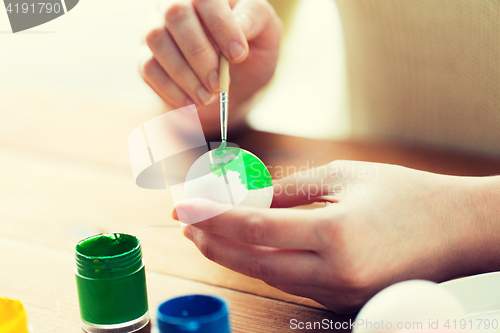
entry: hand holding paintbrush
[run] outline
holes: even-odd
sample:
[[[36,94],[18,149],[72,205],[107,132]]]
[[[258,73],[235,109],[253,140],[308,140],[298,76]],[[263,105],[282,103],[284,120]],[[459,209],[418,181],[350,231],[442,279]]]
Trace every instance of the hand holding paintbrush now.
[[[206,1],[198,1],[190,0],[169,5],[160,15],[166,19],[143,37],[152,54],[145,57],[140,69],[143,78],[166,103],[167,109],[172,110],[188,105],[196,104],[205,135],[212,138],[219,133],[219,124],[216,120],[219,106],[216,100],[219,93],[219,65],[221,52],[231,63],[231,83],[233,92],[231,102],[233,124],[242,123],[245,118],[243,114],[244,106],[255,94],[268,83],[274,72],[279,52],[281,24],[271,5],[267,1],[249,0],[232,2],[212,0]]]

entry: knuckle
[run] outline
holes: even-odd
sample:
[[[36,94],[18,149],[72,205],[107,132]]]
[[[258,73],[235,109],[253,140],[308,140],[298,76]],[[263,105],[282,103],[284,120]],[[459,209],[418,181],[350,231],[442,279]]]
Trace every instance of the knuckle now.
[[[188,56],[192,57],[193,58],[206,58],[210,48],[208,44],[201,44],[195,43],[195,44],[191,46],[188,52]]]
[[[344,265],[343,273],[340,273],[338,277],[339,284],[343,286],[347,290],[354,292],[360,292],[366,290],[371,284],[369,275],[365,274],[365,271],[360,267],[353,264],[348,265]]]
[[[339,226],[331,221],[330,218],[323,217],[319,217],[318,228],[315,228],[316,236],[320,243],[320,248],[325,249],[323,248],[328,248],[335,244],[339,247],[339,235],[340,233]]]
[[[180,65],[178,66],[170,66],[167,68],[165,68],[171,77],[173,79],[179,82],[180,81],[181,81],[183,80],[181,79],[186,77],[186,74],[189,69],[187,66]]]
[[[271,273],[270,269],[268,265],[258,260],[253,259],[249,262],[248,266],[248,270],[249,276],[255,278],[265,281],[271,279]]]
[[[378,278],[376,270],[373,270],[373,266],[368,262],[374,259],[368,259],[368,260],[357,257],[351,255],[350,258],[349,264],[344,265],[345,269],[340,276],[340,282],[348,289],[354,292],[363,292],[373,287],[376,282]]]
[[[146,34],[145,39],[146,43],[148,47],[153,48],[157,46],[160,42],[161,41],[161,37],[164,31],[164,27],[158,27],[151,30]]]
[[[242,237],[244,241],[253,244],[259,243],[262,239],[266,239],[269,235],[269,230],[268,225],[263,217],[258,215],[253,215],[247,218],[243,226],[243,233]]]
[[[210,246],[209,242],[204,241],[202,240],[198,240],[197,245],[199,250],[203,255],[204,256],[211,261],[217,262],[216,261],[216,257],[212,246]]]
[[[340,214],[335,218],[336,223],[326,218],[322,221],[317,229],[319,239],[326,253],[335,253],[335,260],[336,264],[331,267],[327,267],[319,276],[322,283],[328,284],[335,280],[335,284],[353,293],[361,292],[371,287],[375,278],[374,274],[366,260],[359,256],[352,245],[352,241],[355,231],[350,227],[354,224],[352,220]]]
[[[319,228],[324,236],[342,247],[345,247],[346,243],[345,236],[349,222],[348,219],[342,211],[336,211],[329,214],[323,214],[318,218],[320,222],[320,228]]]
[[[373,274],[367,274],[367,271],[359,265],[350,262],[350,260],[346,260],[343,264],[340,265],[341,269],[337,268],[330,268],[323,272],[320,276],[319,282],[326,286],[333,286],[340,288],[346,292],[343,294],[352,296],[351,300],[356,299],[355,295],[364,294],[373,286]]]
[[[180,1],[173,4],[166,10],[165,14],[165,18],[167,22],[169,21],[174,22],[185,19],[187,17],[188,13],[191,8],[191,4],[187,1]]]
[[[353,294],[362,293],[371,288],[374,284],[375,274],[367,269],[368,263],[363,263],[350,256],[345,256],[340,264],[341,270],[331,271],[326,278],[330,281],[335,281],[336,285]]]
[[[213,20],[212,25],[220,29],[222,29],[226,24],[227,26],[226,20],[223,16],[219,15],[217,15],[213,17]]]
[[[338,209],[334,211],[332,209],[327,213],[323,212],[320,210],[315,210],[313,217],[316,222],[317,220],[317,226],[315,229],[316,235],[324,249],[331,249],[335,252],[340,252],[345,250],[349,243],[348,234],[349,230],[350,220],[346,213]]]

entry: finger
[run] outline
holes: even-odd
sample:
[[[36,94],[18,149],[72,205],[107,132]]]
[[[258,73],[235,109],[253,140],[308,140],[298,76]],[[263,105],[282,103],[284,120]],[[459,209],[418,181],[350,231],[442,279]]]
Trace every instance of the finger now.
[[[211,103],[214,99],[214,95],[208,92],[190,66],[186,61],[169,32],[163,26],[154,29],[149,32],[146,37],[146,43],[153,53],[154,56],[169,76],[194,100],[200,105],[206,105]]]
[[[248,55],[248,44],[244,34],[231,9],[227,0],[214,0],[210,1],[202,0],[193,0],[194,7],[219,48],[224,55],[233,62],[242,62]]]
[[[199,215],[214,216],[192,225],[199,229],[248,244],[267,246],[284,249],[322,250],[326,245],[320,231],[321,222],[325,218],[320,216],[318,212],[311,210],[279,209],[262,209],[238,206],[228,209],[224,205],[205,199],[192,199],[180,201],[176,205],[174,218],[180,217],[180,221],[190,224],[191,220],[200,221]]]
[[[233,8],[233,14],[244,33],[247,40],[253,45],[261,47],[266,47],[266,45],[276,45],[279,41],[281,33],[281,27],[280,22],[272,6],[265,0],[240,0]]]
[[[200,97],[208,101],[205,105],[210,104],[215,98],[214,92],[217,92],[219,88],[218,79],[218,55],[208,38],[192,5],[186,2],[182,2],[172,5],[167,11],[165,17],[165,23],[167,28],[184,57],[203,84],[205,91],[200,87],[198,93]],[[209,93],[205,88],[212,90]]]
[[[292,207],[309,204],[315,202],[324,201],[323,196],[329,195],[332,191],[328,165],[323,166],[298,172],[284,178],[274,181],[273,187],[274,191],[272,206],[274,208]]]
[[[230,269],[254,278],[260,279],[264,281],[285,283],[286,284],[314,284],[316,280],[315,271],[318,267],[322,267],[322,263],[320,258],[312,252],[308,251],[288,250],[282,250],[265,247],[261,247],[242,243],[197,229],[192,226],[187,226],[184,231],[184,235],[193,241],[202,254],[210,260]]]
[[[175,107],[181,107],[195,103],[179,87],[168,75],[159,64],[157,60],[153,57],[151,57],[143,63],[140,69],[140,73],[147,84],[163,99],[168,103]]]

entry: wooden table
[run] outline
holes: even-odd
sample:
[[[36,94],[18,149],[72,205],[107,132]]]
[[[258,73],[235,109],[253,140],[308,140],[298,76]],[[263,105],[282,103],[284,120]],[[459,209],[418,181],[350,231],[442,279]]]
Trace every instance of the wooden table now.
[[[348,321],[350,317],[335,315],[311,300],[286,294],[270,287],[260,281],[232,272],[205,259],[190,242],[182,237],[180,226],[170,218],[172,203],[167,191],[145,190],[135,186],[129,164],[127,137],[132,129],[158,114],[157,110],[142,110],[118,101],[91,99],[80,93],[49,89],[19,90],[0,86],[2,97],[0,111],[0,296],[20,299],[26,307],[34,332],[68,333],[81,332],[73,267],[73,248],[81,238],[101,232],[125,232],[135,235],[141,240],[146,264],[150,308],[153,315],[158,304],[170,297],[193,293],[205,293],[223,296],[229,301],[234,332],[289,332],[292,317],[300,321],[319,321],[325,318],[334,321]],[[251,131],[238,140],[238,144],[260,156],[268,166],[285,166],[320,165],[335,159],[349,159],[393,163],[430,171],[460,175],[496,175],[500,169],[500,161],[483,157],[414,148],[395,145],[313,140]]]

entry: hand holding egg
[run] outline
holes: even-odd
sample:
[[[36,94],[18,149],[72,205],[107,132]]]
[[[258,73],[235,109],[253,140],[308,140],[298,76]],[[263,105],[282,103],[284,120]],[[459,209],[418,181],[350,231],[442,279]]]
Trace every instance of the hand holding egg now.
[[[477,238],[471,232],[473,223],[467,210],[470,206],[470,188],[456,177],[444,176],[393,165],[351,161],[335,161],[324,166],[290,175],[273,183],[274,196],[271,209],[260,209],[238,205],[208,220],[187,227],[184,233],[198,248],[208,258],[230,269],[261,280],[283,291],[312,299],[341,314],[352,313],[358,310],[372,297],[385,287],[403,280],[420,279],[439,282],[479,271],[481,261],[467,253],[490,253],[481,249],[485,237]],[[217,212],[228,206],[213,201],[193,199],[178,203],[175,208],[189,218],[205,212]],[[329,203],[324,207],[309,210],[290,208],[321,201]],[[418,285],[420,289],[432,294],[432,287]],[[443,309],[455,309],[445,303]],[[417,305],[425,308],[426,300]],[[495,259],[486,256],[491,264]],[[450,190],[454,193],[450,202]]]
[[[253,154],[243,149],[231,147],[213,149],[197,159],[188,172],[184,186],[184,197],[187,199],[204,198],[228,205],[220,213],[233,206],[240,205],[262,208],[270,208],[273,196],[272,181],[268,170],[261,160]],[[207,211],[206,215],[200,215],[198,219],[185,222],[191,224],[212,217],[214,211]]]

